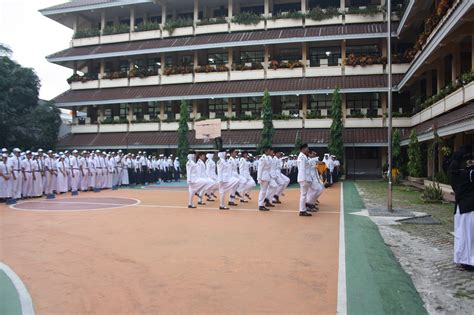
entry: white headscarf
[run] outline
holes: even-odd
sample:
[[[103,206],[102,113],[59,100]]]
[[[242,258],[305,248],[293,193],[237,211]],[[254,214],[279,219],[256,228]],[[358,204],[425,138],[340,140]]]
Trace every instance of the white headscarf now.
[[[206,154],[207,159],[213,159],[214,155],[213,153],[210,153]]]
[[[226,157],[226,152],[219,152],[218,155],[219,159],[225,159]]]
[[[189,154],[188,153],[187,158],[189,161],[194,161],[195,159],[195,154]]]

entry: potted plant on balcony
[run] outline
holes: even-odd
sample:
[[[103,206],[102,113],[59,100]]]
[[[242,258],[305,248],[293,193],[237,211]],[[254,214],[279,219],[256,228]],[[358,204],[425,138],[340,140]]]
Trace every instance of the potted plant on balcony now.
[[[74,74],[70,77],[67,79],[67,81],[70,85],[73,82],[80,82],[82,81],[82,77],[78,74],[76,73]]]
[[[238,24],[251,25],[249,24],[257,25],[262,19],[258,14],[251,12],[242,12],[240,13],[239,13],[233,17],[232,22]]]
[[[318,6],[310,10],[306,15],[306,17],[316,21],[319,21],[332,18],[340,15],[340,14],[337,8],[333,7],[331,7],[323,9]]]
[[[176,28],[193,26],[193,20],[188,18],[176,18],[174,19],[168,19],[165,24],[163,28],[164,30],[168,31],[171,36],[174,32]]]

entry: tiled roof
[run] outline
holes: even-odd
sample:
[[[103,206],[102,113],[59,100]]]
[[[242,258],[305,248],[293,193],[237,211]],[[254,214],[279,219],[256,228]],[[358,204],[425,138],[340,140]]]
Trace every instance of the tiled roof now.
[[[134,147],[159,146],[171,148],[176,148],[178,135],[177,132],[140,132],[124,133],[76,134],[70,134],[60,140],[58,146],[61,148],[69,148],[122,147],[120,148]],[[276,129],[273,141],[274,145],[287,146],[293,146],[299,132],[303,142],[306,142],[312,145],[327,145],[329,138],[329,129]],[[387,141],[387,128],[353,128],[344,130],[343,136],[345,144],[375,144],[384,145]],[[226,147],[237,146],[254,146],[260,142],[261,130],[225,130],[221,132],[223,141]],[[191,146],[204,145],[204,141],[195,139],[194,131],[191,131],[187,137]],[[213,146],[212,142],[207,144],[208,148]]]
[[[82,7],[92,5],[96,5],[100,4],[118,2],[118,0],[73,0],[68,2],[50,7],[40,10],[43,11],[48,11],[62,9],[66,9]]]
[[[149,86],[133,87],[113,88],[89,90],[70,90],[62,94],[54,99],[58,106],[68,106],[68,103],[81,103],[81,105],[93,104],[95,102],[121,100],[127,100],[127,102],[139,102],[143,99],[170,100],[195,97],[197,98],[209,95],[226,97],[226,95],[239,94],[260,94],[267,89],[271,93],[298,92],[322,90],[332,90],[338,87],[343,90],[348,89],[377,88],[384,89],[387,83],[387,75],[367,75],[365,76],[344,76],[281,79],[237,81],[203,83]],[[393,75],[393,84],[396,85],[402,75]]]
[[[236,43],[232,46],[244,45],[246,43],[252,43],[256,44],[260,41],[265,40],[286,40],[290,41],[296,38],[311,38],[350,35],[360,35],[363,39],[363,35],[386,32],[386,23],[370,23],[364,24],[330,25],[301,28],[280,29],[245,32],[229,33],[211,34],[194,36],[126,42],[82,47],[74,47],[58,52],[47,57],[48,59],[86,56],[90,59],[94,59],[94,55],[101,55],[109,53],[122,53],[125,55],[131,51],[142,51],[145,55],[147,50],[166,49],[169,51],[182,49],[188,47],[207,45],[211,44],[215,47],[221,44]]]

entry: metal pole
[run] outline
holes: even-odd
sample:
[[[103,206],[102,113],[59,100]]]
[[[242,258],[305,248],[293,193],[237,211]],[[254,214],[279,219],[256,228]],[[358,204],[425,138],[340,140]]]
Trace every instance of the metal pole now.
[[[392,201],[392,63],[391,40],[391,0],[387,0],[387,50],[388,80],[388,95],[387,99],[388,107],[388,199],[387,206],[389,212],[393,212]]]

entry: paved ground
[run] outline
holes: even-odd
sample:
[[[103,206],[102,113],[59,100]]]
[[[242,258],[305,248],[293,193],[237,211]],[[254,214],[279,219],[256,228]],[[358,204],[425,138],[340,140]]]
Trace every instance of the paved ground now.
[[[339,225],[339,188],[335,187],[322,198],[322,210],[312,218],[303,218],[296,215],[298,190],[289,190],[284,198],[284,204],[268,213],[256,212],[256,191],[252,202],[244,206],[239,205],[239,211],[217,211],[214,205],[199,209],[186,209],[187,192],[177,190],[121,190],[82,194],[71,203],[71,196],[62,197],[54,204],[53,211],[29,211],[34,209],[45,210],[50,202],[34,200],[32,204],[21,204],[17,207],[30,210],[15,210],[0,205],[0,259],[14,269],[26,285],[31,295],[37,314],[95,313],[108,314],[168,313],[303,313],[332,314],[336,313],[337,291]],[[96,197],[140,199],[141,204],[120,206],[116,199],[90,200]],[[95,209],[116,204],[116,208],[90,211],[66,211],[72,207],[77,208],[84,197],[84,206]]]
[[[442,224],[436,225],[426,225],[404,224],[398,225],[392,220],[383,221],[374,218],[385,241],[390,247],[404,269],[411,277],[425,304],[426,308],[430,314],[473,314],[474,304],[474,274],[463,271],[452,262],[453,252],[453,237],[450,233],[453,229],[453,204],[424,204],[419,197],[419,191],[402,186],[394,186],[394,206],[401,209],[424,212],[430,214]],[[363,196],[366,207],[383,207],[385,203],[386,183],[377,181],[358,181],[357,185]]]

